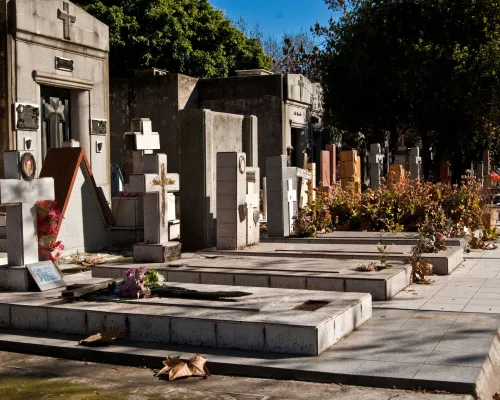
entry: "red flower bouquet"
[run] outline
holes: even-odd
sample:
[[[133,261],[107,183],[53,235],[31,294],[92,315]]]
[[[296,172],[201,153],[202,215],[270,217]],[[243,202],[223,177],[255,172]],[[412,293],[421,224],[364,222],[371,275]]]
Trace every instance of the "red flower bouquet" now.
[[[41,260],[47,260],[56,261],[61,255],[64,247],[61,241],[57,241],[59,220],[60,222],[63,217],[55,201],[40,201],[36,203],[37,213],[39,256]]]

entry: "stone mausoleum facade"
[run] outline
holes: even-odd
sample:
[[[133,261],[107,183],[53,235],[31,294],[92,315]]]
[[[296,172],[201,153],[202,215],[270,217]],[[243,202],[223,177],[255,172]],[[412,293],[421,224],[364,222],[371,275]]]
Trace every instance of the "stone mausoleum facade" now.
[[[49,149],[63,147],[63,143],[76,139],[84,149],[92,169],[97,186],[101,187],[106,197],[110,198],[109,135],[109,83],[108,74],[109,34],[108,27],[69,1],[61,0],[0,0],[0,169],[3,169],[3,152],[9,150],[30,151],[35,157],[39,174]]]
[[[131,118],[145,117],[152,118],[154,131],[159,132],[162,152],[169,154],[169,171],[180,172],[181,138],[192,134],[187,119],[179,117],[186,111],[196,109],[204,109],[224,113],[257,117],[258,145],[258,164],[262,168],[261,176],[265,176],[266,157],[286,154],[288,149],[292,166],[302,166],[304,150],[309,152],[311,162],[319,162],[319,152],[325,148],[321,130],[321,88],[319,84],[311,82],[302,75],[292,74],[275,74],[262,70],[237,71],[235,76],[225,78],[199,79],[176,73],[151,68],[134,72],[133,76],[110,81],[110,101],[113,112],[111,116],[111,159],[113,164],[121,167],[126,178],[131,168],[130,159],[123,146],[123,133],[127,131]],[[230,127],[220,126],[222,130],[226,129],[227,138],[231,137]]]

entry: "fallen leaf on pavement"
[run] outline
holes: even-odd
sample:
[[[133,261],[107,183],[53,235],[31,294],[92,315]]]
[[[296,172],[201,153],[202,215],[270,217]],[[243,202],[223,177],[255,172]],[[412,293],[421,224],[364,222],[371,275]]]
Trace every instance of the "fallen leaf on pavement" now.
[[[119,335],[120,331],[116,328],[111,328],[106,331],[103,334],[99,333],[92,335],[87,338],[80,341],[79,344],[87,346],[98,345],[108,345],[114,342]]]
[[[206,366],[207,359],[196,353],[187,363],[181,360],[180,361],[180,356],[176,357],[169,357],[163,361],[164,366],[155,376],[157,377],[169,373],[169,381],[186,377],[193,376],[206,377],[211,375]]]

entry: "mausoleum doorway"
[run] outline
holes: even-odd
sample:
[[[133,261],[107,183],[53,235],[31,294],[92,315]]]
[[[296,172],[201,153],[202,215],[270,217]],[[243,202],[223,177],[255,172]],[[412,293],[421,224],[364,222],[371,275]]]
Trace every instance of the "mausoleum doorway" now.
[[[42,86],[41,91],[42,128],[42,159],[44,160],[49,148],[57,148],[62,147],[62,142],[71,140],[71,117],[70,90],[56,87]]]

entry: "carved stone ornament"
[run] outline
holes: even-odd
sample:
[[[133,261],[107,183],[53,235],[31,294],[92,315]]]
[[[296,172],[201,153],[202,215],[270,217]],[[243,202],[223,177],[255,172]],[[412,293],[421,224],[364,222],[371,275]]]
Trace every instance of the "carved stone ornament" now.
[[[107,122],[106,120],[92,119],[92,128],[91,133],[94,135],[106,135],[107,133]]]
[[[27,104],[17,104],[15,109],[16,125],[16,130],[39,130],[40,110],[38,106],[31,105]]]
[[[257,210],[255,210],[253,214],[253,220],[256,226],[260,219],[260,212]]]
[[[242,156],[240,156],[238,163],[239,172],[242,174],[245,173],[245,169],[246,165],[245,158]]]
[[[31,153],[27,152],[20,157],[19,168],[22,179],[26,181],[30,181],[34,179],[36,174],[36,164],[34,156]]]

